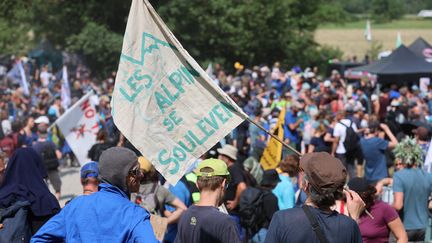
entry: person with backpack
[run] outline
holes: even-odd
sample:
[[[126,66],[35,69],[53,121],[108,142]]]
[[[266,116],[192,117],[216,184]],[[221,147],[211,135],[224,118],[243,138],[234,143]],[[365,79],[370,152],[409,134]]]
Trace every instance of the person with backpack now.
[[[350,120],[345,117],[345,111],[339,111],[336,116],[337,123],[336,124],[333,131],[333,135],[335,139],[333,143],[332,152],[331,154],[339,159],[347,169],[349,178],[353,178],[356,177],[355,159],[358,155],[359,152],[361,152],[359,143],[360,139],[356,132],[357,128],[356,124]]]
[[[235,223],[230,216],[219,211],[218,208],[223,202],[224,195],[230,176],[227,165],[224,161],[217,159],[206,159],[199,164],[195,171],[197,177],[197,185],[200,191],[200,199],[198,203],[190,207],[183,215],[178,224],[178,232],[174,243],[223,243],[227,242],[234,243],[241,243]]]
[[[61,192],[61,188],[62,182],[59,173],[58,169],[59,165],[59,159],[61,159],[62,155],[53,142],[48,140],[48,130],[47,132],[48,126],[44,123],[38,124],[38,139],[33,145],[33,147],[37,153],[41,156],[45,169],[48,175],[48,179],[55,191],[56,198],[60,200]]]
[[[256,243],[260,243],[264,242],[270,222],[275,212],[279,211],[278,202],[278,198],[272,192],[272,191],[280,181],[279,175],[275,169],[264,171],[261,183],[261,187],[249,187],[241,194],[239,208],[240,224],[246,229],[249,242]]]
[[[159,179],[158,174],[155,169],[153,165],[144,157],[141,156],[137,158],[143,175],[140,184],[139,192],[131,194],[131,201],[134,202],[147,210],[150,214],[155,215],[162,217],[166,217],[168,224],[172,224],[177,223],[183,212],[187,209],[184,203],[170,192],[167,188],[159,184]],[[165,203],[175,208],[172,212],[167,211],[165,207]]]
[[[304,155],[300,160],[300,167],[302,180],[302,190],[306,191],[307,197],[305,204],[301,207],[283,210],[279,211],[274,214],[267,233],[265,243],[272,243],[287,242],[296,243],[325,243],[329,242],[334,243],[362,242],[360,231],[356,222],[364,209],[365,204],[357,193],[350,190],[344,189],[347,173],[346,169],[343,165],[340,160],[325,152],[316,152]],[[331,209],[337,199],[341,199],[345,193],[347,203],[347,208],[351,217],[343,215]]]

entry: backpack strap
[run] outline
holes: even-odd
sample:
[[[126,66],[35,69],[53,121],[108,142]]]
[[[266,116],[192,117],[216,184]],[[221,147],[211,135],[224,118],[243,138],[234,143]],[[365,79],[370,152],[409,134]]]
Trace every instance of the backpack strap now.
[[[152,188],[150,192],[150,194],[153,194],[153,199],[155,203],[156,207],[155,210],[157,211],[161,209],[162,207],[159,202],[157,198],[156,191],[157,185],[158,187],[158,182],[154,182]]]
[[[302,207],[302,208],[306,215],[317,237],[321,243],[328,243],[328,242],[317,220],[315,215],[310,211],[309,206],[308,206],[304,204]]]
[[[345,125],[345,124],[340,121],[338,123],[342,125],[347,128],[351,127],[352,121],[350,125],[350,126]]]

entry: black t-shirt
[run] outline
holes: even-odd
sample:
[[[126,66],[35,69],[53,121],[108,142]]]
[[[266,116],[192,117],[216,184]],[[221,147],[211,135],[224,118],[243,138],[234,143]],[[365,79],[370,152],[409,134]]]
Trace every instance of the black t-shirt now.
[[[290,242],[291,243],[302,243],[306,242],[311,243],[320,243],[309,221],[302,208],[293,208],[290,209],[279,211],[274,214],[266,236],[266,243]],[[336,243],[361,243],[362,240],[359,228],[356,222],[350,218],[335,211],[331,212],[326,212],[315,208],[309,207],[312,213],[315,214],[323,233],[329,242]]]
[[[314,152],[326,152],[330,153],[331,151],[331,150],[330,146],[327,145],[323,138],[323,136],[319,137],[315,137],[315,136],[311,138],[310,144],[315,145]]]
[[[229,200],[234,200],[237,189],[238,184],[242,182],[246,183],[245,173],[244,172],[240,165],[236,164],[232,164],[234,165],[228,167],[228,170],[230,174],[230,181],[228,185],[228,187],[225,193],[224,202],[228,201]]]
[[[192,205],[182,216],[178,224],[178,230],[175,243],[223,243],[227,242],[234,243],[240,243],[238,232],[234,221],[230,216],[219,212],[217,208],[209,206],[200,206]]]
[[[110,143],[96,143],[98,144],[94,144],[88,152],[88,159],[89,157],[91,161],[99,161],[99,158],[103,151],[107,150],[109,148],[114,146]]]

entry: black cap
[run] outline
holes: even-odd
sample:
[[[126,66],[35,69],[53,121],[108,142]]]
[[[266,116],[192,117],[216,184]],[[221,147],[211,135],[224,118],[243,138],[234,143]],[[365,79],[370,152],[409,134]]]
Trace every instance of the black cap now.
[[[350,190],[352,190],[356,192],[366,192],[368,189],[368,184],[365,178],[355,177],[348,182],[348,186]]]

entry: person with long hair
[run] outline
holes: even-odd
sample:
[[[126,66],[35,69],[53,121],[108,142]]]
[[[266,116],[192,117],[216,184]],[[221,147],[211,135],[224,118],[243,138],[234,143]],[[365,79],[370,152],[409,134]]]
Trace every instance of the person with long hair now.
[[[376,195],[377,189],[373,186],[368,184],[367,180],[363,178],[357,177],[350,180],[348,184],[350,189],[358,193],[366,205],[365,209],[369,211],[371,215],[366,214],[364,211],[360,216],[358,223],[362,237],[363,242],[367,243],[370,242],[378,243],[385,242],[389,242],[389,238],[390,232],[394,235],[398,243],[407,242],[408,239],[402,222],[397,212],[389,205],[382,201],[377,199]]]
[[[308,147],[308,151],[309,153],[316,152],[326,152],[330,153],[331,151],[331,143],[328,143],[328,141],[326,141],[326,136],[330,135],[329,134],[327,128],[326,128],[324,123],[321,122],[317,128],[315,130],[314,134]]]

